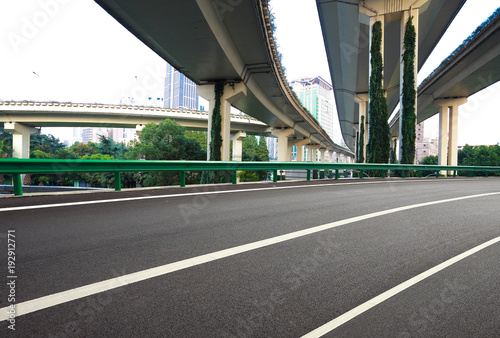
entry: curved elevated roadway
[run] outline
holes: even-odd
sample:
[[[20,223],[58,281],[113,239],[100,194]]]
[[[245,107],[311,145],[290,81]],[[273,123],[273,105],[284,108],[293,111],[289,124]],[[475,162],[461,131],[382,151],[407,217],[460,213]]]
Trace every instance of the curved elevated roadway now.
[[[351,150],[355,149],[356,130],[359,123],[359,106],[356,101],[366,104],[368,100],[369,76],[369,53],[371,24],[376,20],[384,20],[383,54],[384,60],[384,87],[387,94],[388,112],[392,112],[399,102],[400,90],[400,63],[402,34],[401,23],[403,19],[403,12],[411,8],[418,9],[418,65],[416,69],[420,69],[466,0],[330,0],[329,0],[316,0],[330,68],[341,129],[346,143]]]
[[[451,100],[459,98],[467,98],[500,80],[500,11],[498,14],[470,40],[466,42],[434,71],[418,88],[417,105],[417,124],[439,113],[439,107],[434,104],[437,100]],[[390,122],[392,136],[397,136],[399,132],[399,114]]]
[[[228,85],[224,92],[231,96],[227,101],[233,106],[275,129],[289,129],[291,138],[305,139],[326,149],[353,156],[352,152],[335,144],[312,116],[305,111],[289,87],[282,71],[272,34],[272,25],[267,0],[223,0],[219,1],[203,0],[138,1],[134,0],[95,0],[102,7],[132,33],[168,62],[197,84],[199,93],[204,94],[208,100],[213,99],[213,83],[220,82],[236,84],[232,91]]]

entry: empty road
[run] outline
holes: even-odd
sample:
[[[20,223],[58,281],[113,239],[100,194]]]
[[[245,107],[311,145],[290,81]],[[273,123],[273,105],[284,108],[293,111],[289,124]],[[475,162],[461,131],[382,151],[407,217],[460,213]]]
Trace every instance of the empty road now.
[[[152,189],[0,198],[0,255],[3,281],[0,287],[0,336],[8,337],[320,337],[500,337],[500,178],[378,179],[271,183]]]

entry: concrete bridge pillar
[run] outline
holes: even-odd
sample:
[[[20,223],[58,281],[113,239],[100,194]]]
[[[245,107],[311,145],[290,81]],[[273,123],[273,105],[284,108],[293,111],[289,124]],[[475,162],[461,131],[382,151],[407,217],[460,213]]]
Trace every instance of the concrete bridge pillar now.
[[[245,137],[246,139],[246,132],[242,131],[238,131],[232,138],[233,142],[233,153],[232,160],[235,161],[242,161],[242,144]]]
[[[139,125],[136,125],[136,135],[139,135],[142,131],[145,126],[146,125],[142,125],[143,124]]]
[[[439,107],[439,146],[438,165],[446,165],[457,166],[458,150],[457,144],[458,138],[458,107],[467,102],[467,98],[458,98],[454,99],[439,99],[432,102]]]
[[[12,133],[13,141],[13,157],[22,158],[26,158],[26,159],[30,157],[30,134],[39,134],[40,130],[36,128],[32,127],[16,122],[4,122],[4,129]]]
[[[320,162],[325,162],[325,153],[326,149],[319,149],[319,150],[321,157]]]
[[[222,139],[221,154],[221,161],[229,161],[230,157],[230,115],[231,103],[239,100],[243,97],[247,95],[247,87],[242,83],[238,83],[236,84],[226,84],[224,87],[223,94],[221,98],[221,103],[220,112],[222,121],[221,122],[221,135]],[[209,101],[208,135],[207,150],[207,160],[210,160],[210,148],[213,110],[215,106],[215,85],[213,84],[207,85],[197,86],[197,94]]]
[[[363,140],[364,144],[362,149],[363,153],[364,163],[366,163],[366,149],[368,142],[368,138],[369,134],[368,131],[369,127],[368,112],[368,105],[369,101],[368,94],[358,94],[355,96],[355,100],[358,104],[359,108],[359,119],[358,132],[361,132],[361,125],[362,117],[364,117],[364,135]],[[355,141],[359,142],[358,140]]]
[[[325,151],[325,158],[324,162],[331,162],[331,150],[327,149]]]
[[[288,137],[294,134],[294,130],[291,128],[285,128],[281,129],[273,128],[272,133],[272,134],[278,138],[278,161],[281,162],[285,162],[290,160],[291,154],[288,153],[289,149],[290,149],[288,145]]]
[[[297,148],[297,162],[303,162],[304,160],[304,146],[310,142],[310,140],[309,138],[305,138],[303,139],[289,139],[288,142],[291,146],[296,146]]]
[[[316,162],[317,152],[318,148],[319,150],[320,145],[309,145],[305,147],[308,149],[308,155],[309,159],[306,160],[313,162]]]

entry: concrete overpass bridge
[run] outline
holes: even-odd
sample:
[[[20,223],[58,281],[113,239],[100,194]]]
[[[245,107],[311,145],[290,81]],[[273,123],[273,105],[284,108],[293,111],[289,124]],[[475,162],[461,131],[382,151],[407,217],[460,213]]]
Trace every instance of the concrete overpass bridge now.
[[[139,133],[145,125],[151,122],[158,123],[167,118],[172,119],[188,129],[206,131],[208,127],[209,113],[204,111],[140,106],[120,105],[88,103],[40,102],[29,102],[5,101],[0,103],[0,124],[4,124],[4,128],[13,134],[13,151],[14,157],[29,158],[29,143],[30,135],[39,133],[39,127],[95,127],[118,128],[134,128]],[[233,159],[240,160],[242,152],[242,142],[246,134],[273,137],[273,131],[271,127],[260,121],[250,116],[231,114],[230,119],[230,133],[233,144]],[[340,152],[336,155],[344,154],[348,155]],[[329,159],[334,158],[330,154]]]
[[[383,84],[386,94],[389,113],[393,111],[399,103],[402,84],[402,64],[400,60],[403,53],[402,42],[406,23],[411,16],[417,32],[415,72],[420,69],[466,0],[341,0],[316,0],[334,89],[341,129],[346,143],[351,150],[355,149],[356,137],[361,117],[367,115],[370,63],[369,52],[371,37],[371,27],[377,20],[383,22],[383,50],[384,74]],[[368,142],[368,133],[366,133],[365,146]]]
[[[489,19],[486,24],[480,26],[472,37],[468,39],[460,46],[426,79],[422,82],[418,89],[417,100],[417,124],[437,114],[440,116],[439,133],[439,164],[457,165],[458,110],[458,106],[467,102],[467,98],[481,90],[499,81],[500,77],[500,21],[500,11],[497,10]],[[399,137],[399,114],[390,121],[391,133],[394,137]]]
[[[314,152],[335,151],[350,156],[355,156],[351,151],[335,144],[318,123],[302,106],[289,87],[282,70],[273,35],[273,28],[267,0],[238,0],[234,1],[190,0],[172,0],[167,2],[127,0],[96,0],[97,3],[133,34],[169,63],[183,73],[198,85],[197,93],[209,101],[210,112],[215,104],[215,83],[225,83],[221,100],[222,130],[222,160],[229,160],[229,113],[231,105],[272,127],[272,132],[278,139],[278,161],[290,160],[292,146],[298,146],[298,160],[302,161],[302,147],[307,145]]]
[[[121,128],[133,128],[140,132],[145,125],[151,122],[158,123],[167,118],[175,120],[181,125],[192,130],[208,130],[208,112],[193,110],[121,105],[80,103],[45,102],[24,102],[6,101],[0,103],[0,121],[9,132],[13,133],[13,149],[14,157],[29,158],[29,135],[39,133],[38,127],[98,127]],[[234,144],[233,153],[241,153],[241,144],[246,133],[264,136],[272,136],[272,129],[264,123],[252,117],[240,115],[230,115],[230,130]]]

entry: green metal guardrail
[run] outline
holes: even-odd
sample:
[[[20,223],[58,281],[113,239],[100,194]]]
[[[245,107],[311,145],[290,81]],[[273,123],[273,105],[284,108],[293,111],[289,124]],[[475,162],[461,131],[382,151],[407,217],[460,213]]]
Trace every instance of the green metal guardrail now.
[[[180,186],[185,187],[185,171],[232,171],[232,183],[236,184],[236,171],[253,170],[273,170],[275,183],[278,176],[278,170],[307,169],[307,180],[311,179],[310,170],[335,171],[335,179],[340,179],[339,170],[359,170],[359,177],[362,178],[365,171],[370,170],[379,170],[384,178],[386,170],[401,171],[403,178],[406,171],[419,171],[421,176],[422,171],[436,171],[438,177],[440,171],[452,171],[454,177],[458,171],[468,171],[471,176],[473,171],[480,171],[485,172],[487,177],[488,172],[500,172],[500,166],[458,166],[379,164],[341,163],[309,162],[244,162],[222,161],[162,161],[128,160],[68,160],[46,159],[24,159],[11,158],[7,159],[0,159],[0,174],[13,175],[14,195],[22,196],[22,189],[21,174],[40,174],[86,172],[113,172],[115,176],[115,191],[121,191],[121,172],[175,171],[180,171]],[[325,177],[324,171],[319,177]]]

